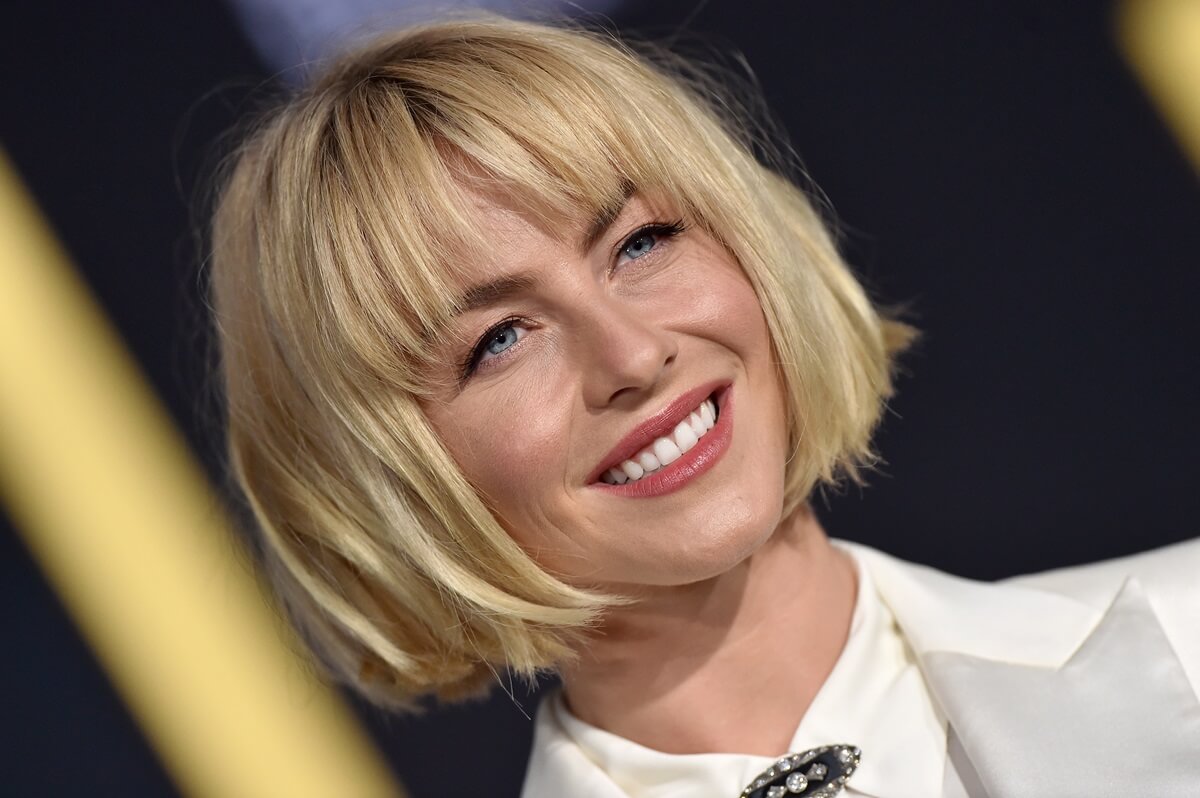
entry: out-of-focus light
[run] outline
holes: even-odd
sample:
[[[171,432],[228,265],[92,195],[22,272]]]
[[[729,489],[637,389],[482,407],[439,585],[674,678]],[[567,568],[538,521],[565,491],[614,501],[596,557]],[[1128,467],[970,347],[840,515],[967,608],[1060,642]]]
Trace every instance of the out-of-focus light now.
[[[1126,56],[1195,167],[1200,171],[1200,0],[1123,0],[1118,7],[1118,37]]]
[[[349,42],[381,31],[474,9],[487,10],[514,17],[576,16],[608,13],[621,4],[619,0],[440,0],[436,3],[426,0],[228,0],[240,21],[243,29],[265,63],[290,82],[300,82],[306,74],[305,65],[324,59]]]
[[[293,652],[294,641],[269,606],[198,467],[0,151],[0,495],[24,541],[182,792],[204,798],[239,796],[395,796],[403,794],[347,709]]]

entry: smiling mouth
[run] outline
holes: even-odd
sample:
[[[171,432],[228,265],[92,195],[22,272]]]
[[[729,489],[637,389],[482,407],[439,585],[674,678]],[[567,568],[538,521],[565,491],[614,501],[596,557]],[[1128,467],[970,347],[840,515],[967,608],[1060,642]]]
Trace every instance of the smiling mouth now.
[[[657,438],[633,456],[602,473],[598,481],[610,485],[621,485],[638,482],[669,466],[695,447],[714,428],[720,413],[719,406],[713,395],[706,398],[668,434]]]

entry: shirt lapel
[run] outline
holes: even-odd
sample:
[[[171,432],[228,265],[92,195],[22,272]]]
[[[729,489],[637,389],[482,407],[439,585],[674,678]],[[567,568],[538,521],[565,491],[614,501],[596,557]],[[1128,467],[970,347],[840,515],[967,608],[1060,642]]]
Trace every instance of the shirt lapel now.
[[[1069,598],[1019,585],[977,583],[901,562],[878,552],[855,546],[917,656],[930,689],[946,714],[954,739],[981,792],[989,798],[1041,796],[1142,794],[1168,797],[1194,795],[1200,775],[1200,703],[1137,580],[1113,583],[1114,598],[1103,612]]]

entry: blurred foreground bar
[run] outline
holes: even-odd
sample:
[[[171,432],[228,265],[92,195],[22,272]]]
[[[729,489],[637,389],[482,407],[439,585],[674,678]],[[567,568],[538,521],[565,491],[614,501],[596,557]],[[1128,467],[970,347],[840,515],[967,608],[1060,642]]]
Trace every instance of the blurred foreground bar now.
[[[400,796],[402,791],[337,695],[317,680],[292,650],[296,643],[266,599],[205,478],[46,226],[4,155],[0,151],[0,494],[26,543],[182,792],[196,797]]]

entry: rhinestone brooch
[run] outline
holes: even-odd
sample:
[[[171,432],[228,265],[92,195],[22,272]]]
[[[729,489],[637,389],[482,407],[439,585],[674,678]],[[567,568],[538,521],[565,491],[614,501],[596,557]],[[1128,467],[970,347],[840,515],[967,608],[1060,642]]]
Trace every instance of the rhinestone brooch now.
[[[789,798],[796,795],[805,798],[832,798],[841,793],[847,780],[859,766],[861,751],[857,746],[841,744],[816,748],[783,757],[757,776],[741,793],[739,798]]]

